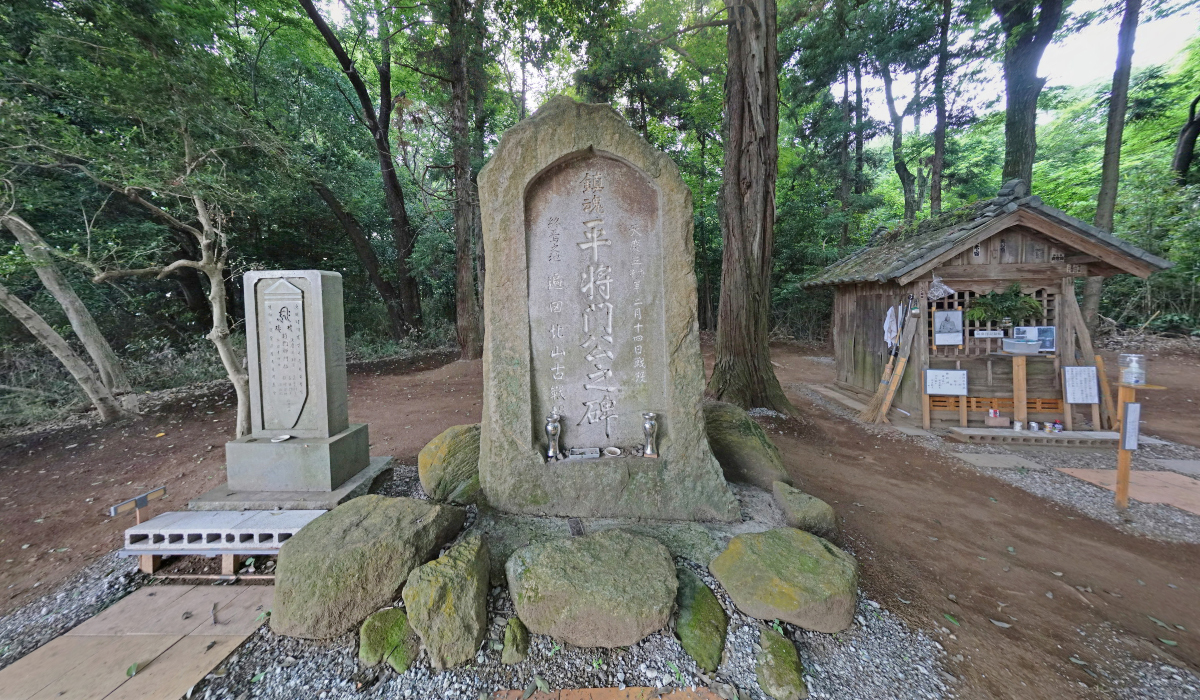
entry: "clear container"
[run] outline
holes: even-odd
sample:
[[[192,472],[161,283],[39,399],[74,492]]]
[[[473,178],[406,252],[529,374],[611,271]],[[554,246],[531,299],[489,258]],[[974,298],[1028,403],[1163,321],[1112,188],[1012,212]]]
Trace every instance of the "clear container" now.
[[[1144,385],[1146,382],[1145,359],[1144,355],[1138,354],[1121,354],[1118,361],[1120,369],[1120,383],[1130,385]]]

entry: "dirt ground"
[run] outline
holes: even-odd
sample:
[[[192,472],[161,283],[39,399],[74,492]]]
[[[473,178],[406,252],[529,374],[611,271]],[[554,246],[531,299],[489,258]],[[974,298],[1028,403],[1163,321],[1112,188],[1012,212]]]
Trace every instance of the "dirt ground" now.
[[[948,670],[964,680],[955,687],[963,697],[1098,697],[1087,669],[1106,667],[1100,641],[1111,630],[1136,657],[1200,668],[1200,547],[1160,543],[1130,536],[1066,510],[900,438],[877,438],[853,423],[827,413],[800,394],[791,393],[800,417],[768,424],[790,470],[804,488],[831,503],[845,520],[842,541],[862,562],[862,584],[874,599],[939,639],[949,652]],[[224,397],[92,431],[26,437],[0,447],[0,614],[31,600],[106,551],[116,548],[132,518],[107,519],[107,506],[165,483],[170,495],[145,515],[184,508],[187,500],[219,484],[233,417],[231,400]],[[448,426],[480,420],[481,363],[453,363],[435,368],[432,359],[424,365],[380,365],[359,370],[350,376],[350,420],[370,423],[373,452],[412,461],[422,445]],[[1194,440],[1197,423],[1186,398],[1200,399],[1200,377],[1183,362],[1151,359],[1150,382],[1173,385],[1177,397],[1146,407],[1147,433]],[[832,365],[805,356],[824,353],[780,345],[772,353],[783,384],[831,381]],[[1180,645],[1169,650],[1156,641],[1161,631],[1148,616],[1187,628],[1170,632]]]
[[[1168,387],[1164,390],[1139,391],[1138,399],[1143,405],[1142,412],[1144,419],[1143,432],[1181,443],[1200,447],[1200,356],[1190,355],[1148,353],[1146,357],[1147,363],[1147,383]],[[1117,382],[1119,370],[1117,353],[1103,352],[1103,357],[1110,382]]]

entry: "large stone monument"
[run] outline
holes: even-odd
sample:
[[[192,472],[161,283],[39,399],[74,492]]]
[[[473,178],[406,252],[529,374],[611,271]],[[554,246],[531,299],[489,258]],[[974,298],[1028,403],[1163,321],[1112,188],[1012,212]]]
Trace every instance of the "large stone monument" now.
[[[647,144],[607,105],[580,104],[560,96],[506,133],[479,179],[485,250],[489,268],[485,292],[484,406],[480,450],[480,482],[489,505],[510,512],[564,516],[728,521],[738,517],[738,506],[706,441],[702,410],[704,379],[697,324],[691,195],[670,158]]]
[[[341,275],[334,272],[309,270],[301,271],[255,271],[244,274],[248,366],[250,390],[251,434],[225,444],[228,483],[190,503],[192,509],[291,508],[329,508],[369,487],[370,479],[387,464],[389,457],[370,459],[368,425],[348,423],[344,320]]]

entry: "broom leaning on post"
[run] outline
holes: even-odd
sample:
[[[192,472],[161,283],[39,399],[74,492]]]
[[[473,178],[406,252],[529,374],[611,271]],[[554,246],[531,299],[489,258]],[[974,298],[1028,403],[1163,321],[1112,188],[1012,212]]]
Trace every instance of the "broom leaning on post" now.
[[[894,347],[877,390],[868,404],[858,417],[861,421],[878,423],[888,410],[896,392],[892,384],[898,385],[903,376],[903,370],[911,349],[912,339],[918,322],[908,316],[907,309],[911,303],[905,306],[906,312],[902,319],[902,329],[899,341]]]

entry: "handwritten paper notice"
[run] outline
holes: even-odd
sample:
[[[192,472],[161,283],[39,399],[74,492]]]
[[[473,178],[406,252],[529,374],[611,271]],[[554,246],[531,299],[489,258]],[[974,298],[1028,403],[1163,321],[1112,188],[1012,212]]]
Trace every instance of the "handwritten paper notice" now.
[[[932,369],[926,370],[925,383],[926,394],[937,396],[966,396],[968,387],[967,370],[939,370]]]
[[[1126,450],[1137,450],[1138,446],[1140,429],[1140,415],[1141,403],[1125,403],[1124,408],[1124,414],[1122,424],[1121,445],[1121,449]]]
[[[1096,367],[1080,366],[1078,367],[1064,367],[1064,384],[1067,404],[1094,404],[1099,403],[1099,399]]]

